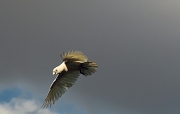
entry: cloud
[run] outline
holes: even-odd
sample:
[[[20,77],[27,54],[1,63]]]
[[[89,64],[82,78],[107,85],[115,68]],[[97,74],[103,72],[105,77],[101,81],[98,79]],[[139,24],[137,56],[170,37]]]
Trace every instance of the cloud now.
[[[41,109],[40,107],[40,103],[39,103],[34,100],[30,100],[18,98],[13,98],[10,102],[6,103],[1,103],[0,106],[0,113],[3,114],[59,114],[59,113],[51,111],[48,109]]]

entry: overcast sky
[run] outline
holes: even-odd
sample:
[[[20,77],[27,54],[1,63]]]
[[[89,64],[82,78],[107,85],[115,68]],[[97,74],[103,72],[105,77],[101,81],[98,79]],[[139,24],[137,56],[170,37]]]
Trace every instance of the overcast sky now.
[[[1,0],[0,3],[0,79],[0,113],[7,114],[87,114],[180,114],[180,51],[180,0],[85,0],[18,0],[14,1],[6,0]],[[62,62],[60,54],[70,50],[77,50],[81,51],[92,61],[96,62],[99,65],[98,72],[88,77],[80,76],[78,80],[55,104],[52,108],[44,109],[39,109],[44,99],[55,76],[52,76],[52,69]]]

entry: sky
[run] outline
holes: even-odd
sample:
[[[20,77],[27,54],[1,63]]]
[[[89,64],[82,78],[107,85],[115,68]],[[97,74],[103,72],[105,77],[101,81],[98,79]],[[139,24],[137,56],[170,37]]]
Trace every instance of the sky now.
[[[0,0],[0,7],[0,71],[0,113],[3,114],[100,114],[180,114],[180,51],[180,21],[180,1],[178,0],[98,0],[92,0],[88,1],[82,0],[30,0],[18,0],[14,1],[8,0]],[[92,61],[98,63],[98,69],[96,73],[88,77],[80,76],[77,81],[51,108],[43,109],[40,108],[52,82],[56,76],[52,76],[52,69],[62,63],[60,54],[71,50],[77,50],[81,51]]]

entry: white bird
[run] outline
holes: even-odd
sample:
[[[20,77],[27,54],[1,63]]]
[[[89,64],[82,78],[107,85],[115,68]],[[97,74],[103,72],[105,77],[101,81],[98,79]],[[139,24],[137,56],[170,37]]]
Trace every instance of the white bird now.
[[[82,52],[78,51],[70,51],[72,52],[64,53],[61,56],[63,63],[53,69],[53,75],[55,75],[56,73],[57,76],[53,82],[50,87],[50,89],[44,101],[44,102],[41,107],[43,108],[47,108],[49,106],[51,107],[62,95],[63,94],[75,83],[80,74],[83,74],[84,76],[91,75],[96,72],[96,71],[98,67],[96,63],[91,61],[88,61],[88,59]]]

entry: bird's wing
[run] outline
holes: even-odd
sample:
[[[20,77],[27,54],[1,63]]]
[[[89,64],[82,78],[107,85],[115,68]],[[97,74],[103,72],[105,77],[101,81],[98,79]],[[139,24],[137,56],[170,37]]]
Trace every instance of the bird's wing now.
[[[46,97],[42,106],[40,107],[45,108],[47,108],[49,106],[51,107],[55,102],[56,101],[63,95],[61,94],[64,94],[67,90],[69,88],[75,83],[80,73],[78,72],[80,71],[67,71],[69,72],[64,71],[60,73],[53,82],[50,87],[50,89]]]
[[[67,53],[63,53],[61,56],[62,60],[65,61],[74,61],[83,62],[87,62],[88,59],[82,52],[78,51],[71,51]]]

